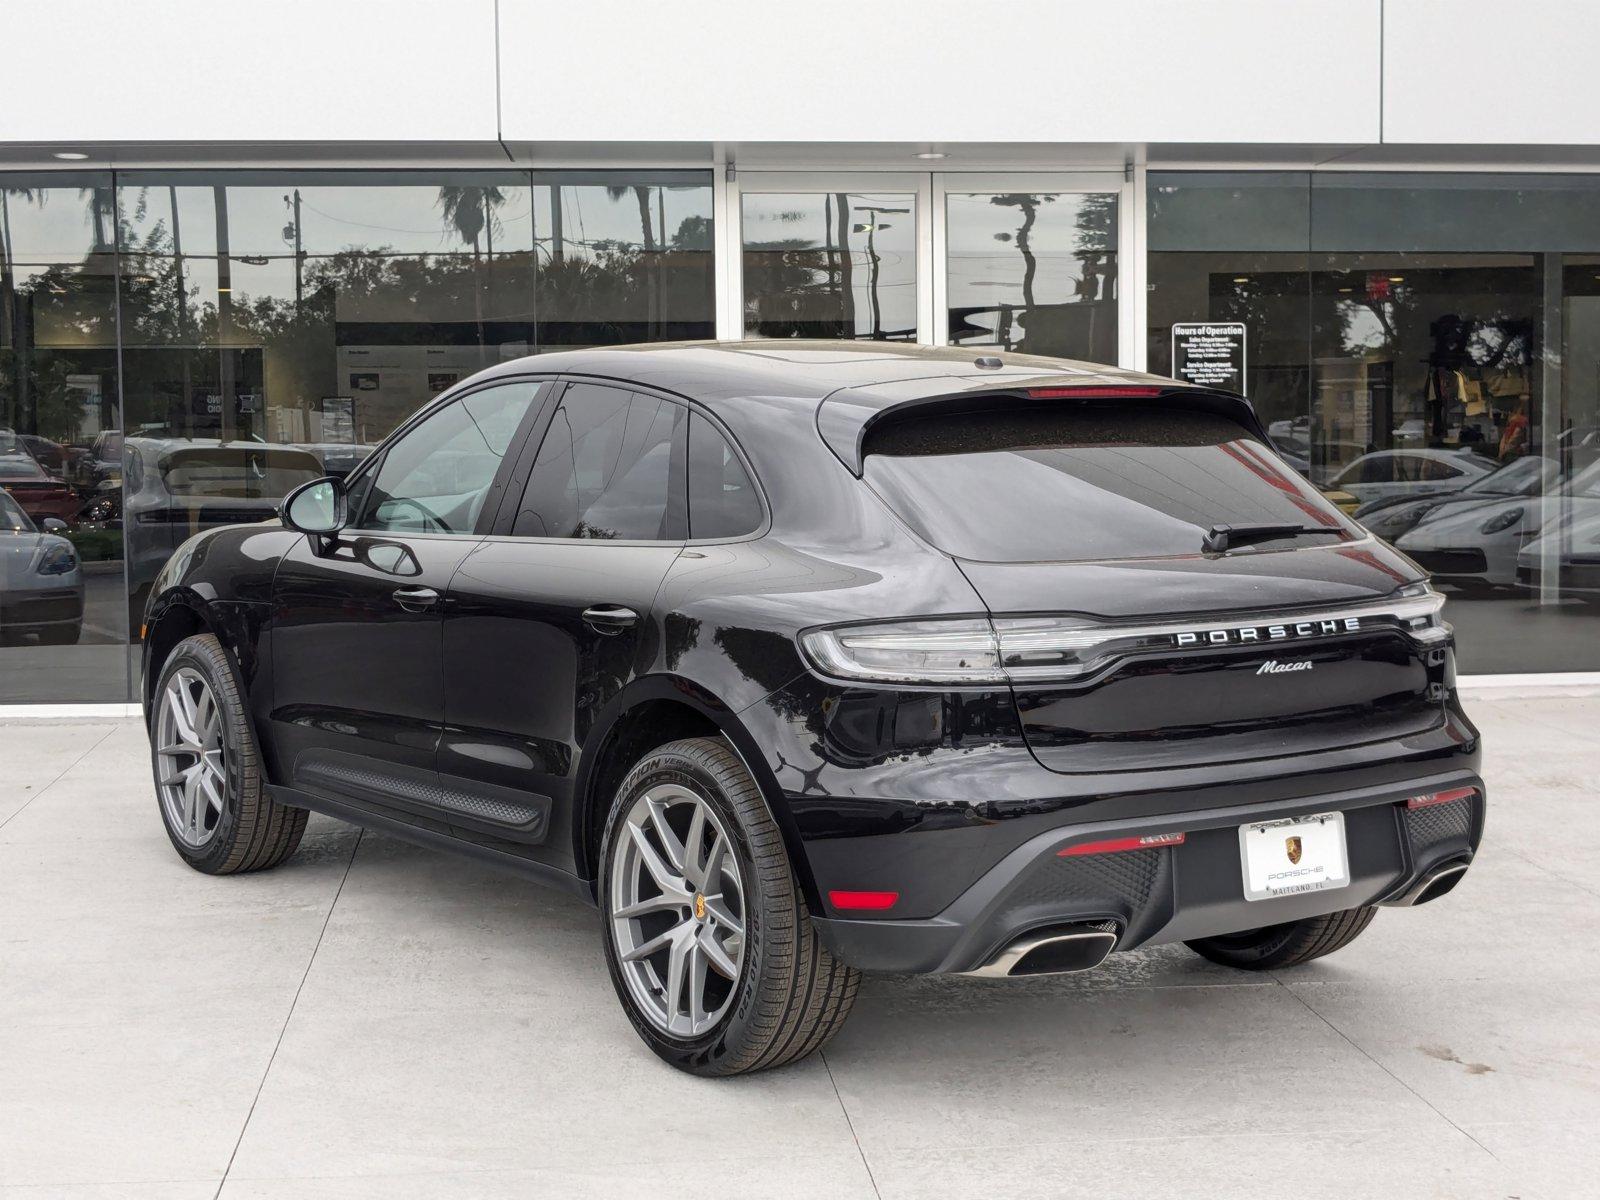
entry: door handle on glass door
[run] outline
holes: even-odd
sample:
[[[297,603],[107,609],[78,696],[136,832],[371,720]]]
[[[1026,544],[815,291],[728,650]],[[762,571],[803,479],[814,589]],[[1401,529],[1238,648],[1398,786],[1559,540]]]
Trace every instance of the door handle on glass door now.
[[[408,611],[415,612],[424,611],[438,602],[439,595],[435,589],[424,587],[398,588],[393,594],[393,598],[400,607]]]
[[[598,605],[587,608],[583,613],[584,622],[597,632],[608,635],[618,634],[638,621],[638,614],[632,609],[618,605]]]

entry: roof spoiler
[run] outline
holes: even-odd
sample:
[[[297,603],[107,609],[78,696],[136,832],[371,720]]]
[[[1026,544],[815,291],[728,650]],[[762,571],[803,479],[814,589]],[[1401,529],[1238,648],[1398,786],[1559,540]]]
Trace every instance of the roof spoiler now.
[[[1176,383],[1110,383],[1047,377],[1008,383],[1001,387],[974,385],[962,391],[919,397],[879,407],[855,399],[848,388],[831,394],[818,406],[816,422],[824,442],[856,477],[862,476],[868,434],[890,422],[906,418],[979,412],[989,408],[1047,406],[1091,402],[1100,403],[1155,404],[1186,410],[1213,413],[1234,421],[1268,445],[1270,440],[1251,403],[1239,394]]]

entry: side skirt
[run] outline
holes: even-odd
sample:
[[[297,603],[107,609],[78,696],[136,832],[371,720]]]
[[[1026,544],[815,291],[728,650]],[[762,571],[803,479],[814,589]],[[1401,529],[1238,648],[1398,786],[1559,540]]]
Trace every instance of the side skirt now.
[[[591,906],[597,903],[592,881],[554,867],[411,824],[358,806],[278,785],[267,785],[266,792],[275,802],[316,812],[362,827],[375,829],[420,846],[466,856],[581,898]]]

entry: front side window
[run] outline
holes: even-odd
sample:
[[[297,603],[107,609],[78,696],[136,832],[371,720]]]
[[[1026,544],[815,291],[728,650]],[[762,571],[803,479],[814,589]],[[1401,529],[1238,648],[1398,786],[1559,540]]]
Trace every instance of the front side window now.
[[[22,509],[5,490],[0,489],[0,533],[27,533],[34,532],[34,526]]]
[[[451,403],[432,414],[388,449],[364,500],[359,528],[390,532],[472,534],[493,480],[511,445],[516,432],[542,385],[533,381],[518,381],[476,392]]]
[[[514,521],[513,536],[613,540],[680,540],[685,536],[683,448],[686,410],[680,405],[651,396],[603,385],[577,384],[566,389],[539,450]]]
[[[1357,536],[1320,494],[1244,428],[1221,415],[1155,407],[1088,407],[1002,410],[901,420],[868,437],[864,478],[908,524],[935,546],[958,557],[984,561],[1104,560],[1199,555],[1210,530],[1217,525],[1284,527],[1321,545]]]

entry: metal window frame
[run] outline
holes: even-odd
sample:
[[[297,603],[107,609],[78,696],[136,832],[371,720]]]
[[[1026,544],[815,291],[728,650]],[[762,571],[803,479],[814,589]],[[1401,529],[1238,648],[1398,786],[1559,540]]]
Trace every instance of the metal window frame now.
[[[946,197],[953,193],[993,191],[1034,191],[1060,194],[1097,192],[1117,194],[1118,318],[1118,366],[1144,369],[1145,270],[1143,261],[1145,218],[1144,174],[1142,165],[1130,164],[1121,171],[1106,169],[1054,171],[905,171],[777,169],[742,170],[724,160],[716,165],[714,180],[716,331],[719,339],[736,340],[743,338],[742,201],[745,193],[820,193],[846,191],[904,192],[916,196],[918,312],[918,344],[947,345]]]
[[[914,197],[917,282],[917,343],[931,345],[932,317],[931,271],[933,263],[932,206],[930,176],[926,172],[884,171],[739,170],[728,168],[718,172],[722,202],[716,214],[722,228],[714,240],[723,261],[715,265],[717,281],[727,289],[717,299],[717,336],[734,341],[745,337],[743,325],[742,214],[745,194],[819,194],[843,192],[903,193]]]
[[[1134,311],[1135,295],[1142,301],[1144,292],[1124,280],[1124,263],[1131,263],[1136,252],[1135,230],[1142,222],[1133,214],[1136,207],[1142,210],[1143,197],[1136,194],[1129,170],[1081,170],[1054,172],[979,172],[939,171],[932,176],[934,222],[931,252],[933,275],[933,316],[936,323],[935,345],[947,345],[948,273],[948,197],[953,194],[1028,192],[1052,194],[1108,193],[1117,195],[1117,273],[1118,366],[1140,369],[1136,348],[1143,340],[1134,333],[1143,326],[1142,315]]]

